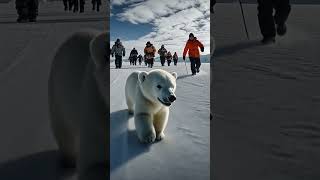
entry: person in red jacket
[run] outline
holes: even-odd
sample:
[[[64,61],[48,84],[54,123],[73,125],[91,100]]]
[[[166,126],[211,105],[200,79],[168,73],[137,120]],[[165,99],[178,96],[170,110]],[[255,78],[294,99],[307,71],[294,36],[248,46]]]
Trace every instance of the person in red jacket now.
[[[201,65],[199,47],[201,50],[201,52],[204,52],[204,47],[202,43],[198,40],[197,39],[193,34],[194,33],[190,33],[189,35],[189,39],[186,44],[183,53],[183,60],[185,60],[185,57],[188,51],[191,67],[192,75],[196,75],[195,74],[200,72],[200,67]]]

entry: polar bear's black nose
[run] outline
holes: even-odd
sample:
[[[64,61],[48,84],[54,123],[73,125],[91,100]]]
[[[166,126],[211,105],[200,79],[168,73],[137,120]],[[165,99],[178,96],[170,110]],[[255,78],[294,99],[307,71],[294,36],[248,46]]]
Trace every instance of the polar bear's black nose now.
[[[168,99],[169,99],[170,102],[174,102],[176,99],[177,98],[173,95],[170,95]]]

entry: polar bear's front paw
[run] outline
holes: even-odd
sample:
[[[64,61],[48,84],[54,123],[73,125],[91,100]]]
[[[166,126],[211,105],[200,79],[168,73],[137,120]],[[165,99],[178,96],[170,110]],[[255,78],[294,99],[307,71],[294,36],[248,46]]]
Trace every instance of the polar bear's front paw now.
[[[148,134],[141,138],[140,141],[143,143],[147,143],[147,144],[151,143],[155,141],[156,137],[154,133],[149,133],[151,134]]]
[[[158,134],[157,133],[156,140],[161,141],[163,138],[164,140],[165,134],[162,132]]]

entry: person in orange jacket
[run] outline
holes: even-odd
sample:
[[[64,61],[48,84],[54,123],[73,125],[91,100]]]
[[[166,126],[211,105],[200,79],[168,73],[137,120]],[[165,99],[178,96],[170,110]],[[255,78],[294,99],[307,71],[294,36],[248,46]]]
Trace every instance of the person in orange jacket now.
[[[201,65],[199,47],[201,50],[201,52],[204,52],[204,47],[202,43],[198,40],[197,39],[193,34],[194,33],[190,33],[189,35],[189,39],[186,44],[183,53],[183,59],[185,62],[185,57],[188,51],[191,67],[192,75],[196,75],[195,74],[200,72],[200,70],[199,70]]]
[[[146,56],[146,60],[148,64],[148,67],[152,68],[154,63],[154,59],[156,51],[155,46],[154,48],[153,44],[149,43],[151,42],[149,40],[146,44],[146,48],[145,46],[144,52]]]

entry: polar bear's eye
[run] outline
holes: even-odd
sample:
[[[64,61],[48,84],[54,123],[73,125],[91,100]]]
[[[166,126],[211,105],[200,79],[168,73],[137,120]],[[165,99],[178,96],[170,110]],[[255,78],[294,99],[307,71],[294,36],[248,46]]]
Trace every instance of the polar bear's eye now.
[[[161,85],[157,85],[157,88],[160,89],[163,87]]]

